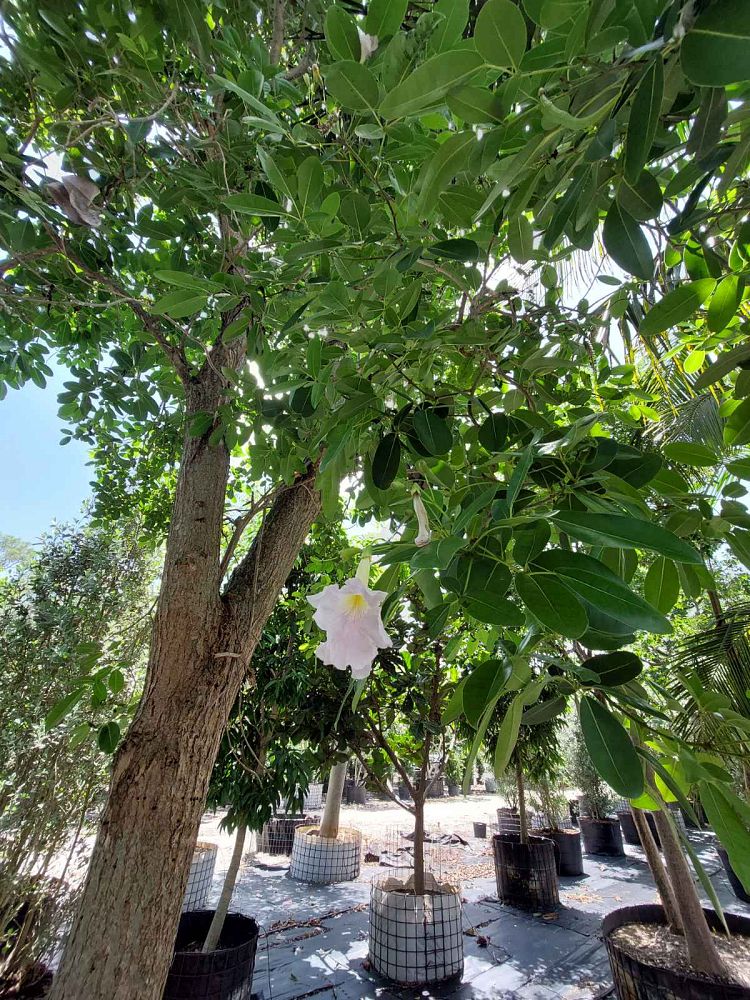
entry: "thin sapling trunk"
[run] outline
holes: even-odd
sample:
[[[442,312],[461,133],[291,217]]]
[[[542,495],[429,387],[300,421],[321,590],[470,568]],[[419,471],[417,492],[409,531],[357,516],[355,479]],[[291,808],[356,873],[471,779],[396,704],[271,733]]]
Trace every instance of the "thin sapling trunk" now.
[[[522,765],[520,755],[516,753],[515,757],[516,779],[518,799],[519,823],[520,843],[526,845],[529,841],[528,826],[526,810],[525,787]]]
[[[414,798],[414,891],[415,895],[424,895],[425,885],[424,840],[425,829],[424,818],[425,796],[426,789],[424,783],[420,783]]]
[[[240,824],[237,828],[235,838],[234,848],[215,913],[202,949],[204,953],[216,950],[219,944],[225,920],[232,898],[241,862],[247,829],[246,824]]]
[[[347,769],[347,762],[334,765],[331,769],[330,773],[324,813],[319,830],[319,837],[334,839],[338,836],[341,804]]]

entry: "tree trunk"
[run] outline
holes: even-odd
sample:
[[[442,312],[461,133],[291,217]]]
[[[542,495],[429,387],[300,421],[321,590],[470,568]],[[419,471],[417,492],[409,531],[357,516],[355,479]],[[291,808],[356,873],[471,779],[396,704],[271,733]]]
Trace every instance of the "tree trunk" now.
[[[425,788],[423,783],[416,791],[414,797],[414,891],[416,895],[424,895],[425,883],[424,842],[425,827],[424,820],[425,796]]]
[[[319,830],[319,836],[334,839],[338,836],[341,803],[347,770],[347,762],[334,765],[331,769],[330,773],[324,813]]]
[[[695,970],[711,976],[734,978],[721,959],[714,944],[712,933],[707,925],[691,873],[681,846],[668,818],[661,811],[654,814],[670,880],[681,920],[690,963]]]
[[[671,930],[675,933],[682,933],[682,923],[668,875],[645,814],[642,810],[631,806],[631,813],[655,883],[663,907]]]
[[[204,953],[216,950],[218,946],[226,917],[232,898],[242,858],[247,828],[245,824],[240,824],[237,828],[232,856],[227,871],[221,893],[212,922],[202,949]]]
[[[515,756],[516,778],[518,798],[519,824],[520,844],[528,844],[529,839],[526,809],[525,788],[522,766],[520,756],[517,752]]]
[[[115,758],[109,794],[83,892],[49,1000],[161,1000],[210,775],[224,727],[265,622],[320,506],[312,471],[278,494],[250,551],[235,570],[222,597],[220,590],[220,545],[229,462],[226,446],[208,444],[209,431],[202,438],[185,437],[144,692],[135,718]],[[218,364],[210,367],[187,391],[187,421],[198,412],[215,412],[225,388]]]

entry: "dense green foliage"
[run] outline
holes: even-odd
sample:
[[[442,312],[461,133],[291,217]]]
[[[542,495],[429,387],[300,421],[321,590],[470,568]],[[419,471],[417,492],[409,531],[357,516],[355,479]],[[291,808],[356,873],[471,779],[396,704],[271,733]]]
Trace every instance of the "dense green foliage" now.
[[[742,800],[676,736],[658,732],[666,717],[642,683],[640,658],[625,649],[644,633],[665,636],[676,601],[716,590],[707,562],[725,541],[746,566],[750,558],[750,518],[744,500],[750,463],[750,349],[747,338],[750,10],[744,0],[486,0],[469,0],[330,2],[279,5],[178,0],[43,2],[7,2],[0,72],[0,248],[0,386],[45,382],[53,354],[72,371],[59,402],[67,433],[91,444],[99,479],[97,516],[118,519],[137,505],[155,539],[167,530],[189,391],[215,377],[223,382],[210,407],[190,412],[188,433],[211,450],[226,446],[232,454],[226,521],[241,521],[250,494],[266,493],[316,462],[324,513],[337,517],[342,489],[351,500],[351,518],[386,539],[374,547],[392,612],[417,584],[430,647],[373,677],[360,705],[427,660],[471,665],[439,722],[428,712],[427,734],[463,716],[474,731],[472,759],[496,722],[495,770],[505,771],[525,720],[576,704],[587,749],[598,772],[624,797],[657,792],[644,765],[685,755],[706,805],[721,797],[733,860],[749,857]],[[433,540],[416,545],[415,493],[427,508]],[[655,748],[639,744],[649,731],[660,735]]]
[[[150,625],[150,561],[137,544],[138,523],[126,524],[118,531],[96,529],[85,524],[59,527],[43,538],[25,566],[0,581],[0,646],[2,653],[0,684],[0,928],[4,929],[24,898],[34,900],[32,923],[0,958],[0,983],[23,975],[31,955],[35,960],[55,945],[52,936],[74,898],[66,881],[80,862],[80,836],[86,813],[101,807],[108,779],[108,754],[113,750],[119,726],[127,723],[140,693]]]

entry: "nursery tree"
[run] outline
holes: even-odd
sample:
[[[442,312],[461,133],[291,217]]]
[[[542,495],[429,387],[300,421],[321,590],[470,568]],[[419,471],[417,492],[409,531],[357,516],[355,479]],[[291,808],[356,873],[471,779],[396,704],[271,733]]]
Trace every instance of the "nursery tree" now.
[[[100,530],[86,523],[58,526],[46,535],[0,583],[0,647],[3,653],[0,674],[0,806],[4,835],[0,840],[0,992],[18,986],[34,965],[47,959],[63,922],[69,918],[75,893],[69,871],[80,863],[80,836],[87,810],[100,806],[106,789],[108,762],[119,732],[132,716],[142,685],[150,622],[152,561],[138,543],[139,522],[123,523],[118,530]],[[59,878],[49,877],[49,869],[64,851],[64,868]],[[10,937],[5,937],[19,911],[27,917]]]
[[[2,384],[45,383],[53,355],[72,371],[60,401],[68,432],[91,444],[99,475],[98,514],[116,518],[140,504],[151,533],[168,535],[145,697],[115,760],[112,786],[83,899],[57,979],[54,998],[159,998],[213,758],[258,637],[320,503],[335,513],[341,479],[358,492],[359,514],[410,525],[399,551],[428,595],[436,626],[460,610],[515,635],[526,621],[585,642],[617,644],[630,629],[666,630],[666,620],[626,585],[623,552],[644,551],[660,562],[657,603],[665,602],[676,577],[683,588],[705,587],[698,549],[672,534],[674,514],[686,539],[720,534],[744,543],[744,505],[728,494],[716,519],[683,482],[679,462],[719,461],[713,451],[673,449],[663,467],[651,431],[682,402],[711,413],[732,448],[749,440],[742,301],[746,257],[748,14],[740,0],[715,0],[699,10],[668,0],[645,4],[466,2],[373,0],[356,21],[347,4],[223,4],[201,0],[147,0],[139,4],[9,2],[3,8],[2,94]],[[237,534],[250,522],[249,484],[267,513],[248,553],[225,582],[233,540],[222,541],[230,520]],[[590,302],[583,257],[600,258],[598,235],[618,269],[601,300]],[[425,548],[411,546],[412,489],[422,492],[436,538]],[[654,379],[642,379],[635,362],[649,358]],[[570,538],[593,548],[570,553]],[[130,920],[135,896],[142,921]]]

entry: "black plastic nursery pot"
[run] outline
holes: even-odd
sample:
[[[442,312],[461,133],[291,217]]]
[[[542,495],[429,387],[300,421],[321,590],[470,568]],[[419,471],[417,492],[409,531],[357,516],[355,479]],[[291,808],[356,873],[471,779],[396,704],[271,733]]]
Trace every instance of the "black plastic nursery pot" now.
[[[485,839],[487,835],[487,822],[478,822],[476,821],[473,823],[474,837],[478,839]]]
[[[498,897],[502,902],[524,909],[550,911],[559,906],[559,890],[556,859],[556,851],[554,843],[546,837],[530,836],[527,844],[522,844],[518,834],[501,833],[493,835],[493,850]]]
[[[175,943],[175,949],[162,1000],[250,1000],[258,937],[258,926],[253,918],[230,912],[226,917],[218,948],[205,954],[200,950],[207,934],[214,915],[214,910],[196,910],[182,914]]]
[[[561,830],[551,830],[541,829],[539,834],[551,840],[556,846],[556,860],[558,876],[578,876],[584,874],[580,831],[571,829]]]
[[[461,785],[452,783],[448,782],[448,795],[451,797],[458,797],[461,793]]]
[[[717,845],[717,850],[726,874],[733,890],[738,899],[746,903],[750,903],[750,896],[737,876],[732,867],[727,852],[721,845]]]
[[[632,846],[642,846],[635,821],[630,810],[619,810],[617,813],[625,843]],[[660,840],[658,834],[654,817],[651,812],[645,812],[646,819],[657,846],[660,848]]]
[[[625,952],[612,938],[613,931],[632,923],[651,924],[665,924],[664,911],[660,905],[644,904],[636,906],[620,908],[607,915],[602,922],[602,934],[607,951],[617,996],[622,1000],[749,1000],[750,992],[745,986],[718,982],[686,971],[679,971],[648,964]],[[750,918],[725,912],[726,921],[731,934],[750,936]],[[704,910],[709,925],[714,931],[721,928],[720,920],[713,910]]]
[[[613,818],[609,818],[602,820],[595,820],[589,817],[580,816],[579,821],[584,847],[586,853],[616,857],[621,857],[625,855],[621,829],[619,821]]]

